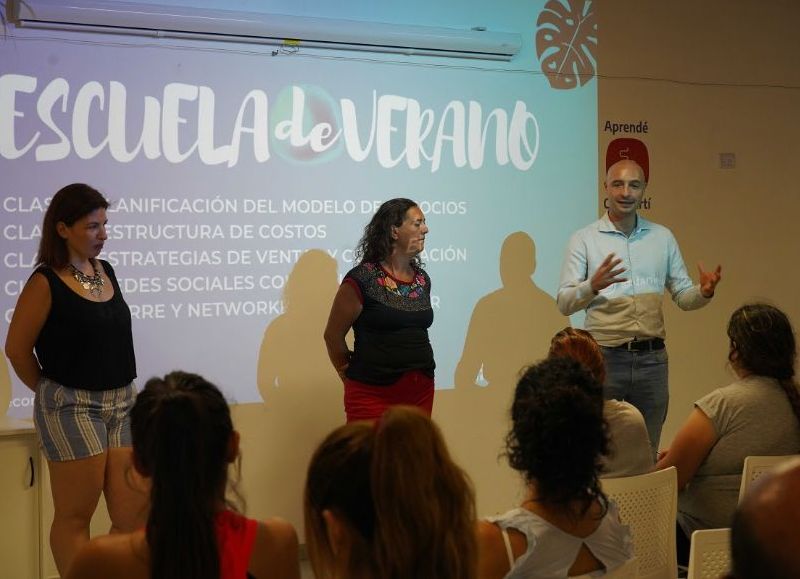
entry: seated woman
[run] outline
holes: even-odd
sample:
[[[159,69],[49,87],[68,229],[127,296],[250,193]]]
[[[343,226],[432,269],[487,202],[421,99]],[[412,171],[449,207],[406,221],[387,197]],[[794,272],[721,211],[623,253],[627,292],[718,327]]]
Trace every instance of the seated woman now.
[[[548,359],[527,369],[518,382],[511,411],[512,426],[507,438],[507,449],[510,465],[522,474],[527,485],[526,498],[518,508],[479,523],[479,579],[530,579],[574,576],[590,573],[601,575],[622,565],[634,555],[629,528],[621,524],[615,504],[603,494],[598,480],[602,456],[607,452],[607,433],[601,405],[596,402],[603,386],[575,360],[557,357]]]
[[[653,467],[653,458],[645,422],[641,412],[628,402],[611,399],[603,402],[603,415],[607,421],[609,432],[609,454],[603,459],[602,478],[633,476],[650,472]],[[569,357],[581,363],[593,376],[597,382],[604,385],[606,374],[605,361],[601,349],[594,338],[588,331],[567,327],[560,331],[552,338],[549,353],[550,357]],[[602,393],[594,392],[602,401]]]
[[[729,321],[727,332],[730,341],[728,359],[738,379],[730,385],[715,390],[697,401],[688,419],[676,435],[669,449],[661,454],[656,469],[676,466],[679,486],[678,521],[683,532],[677,532],[679,560],[688,560],[688,538],[695,529],[730,527],[737,503],[744,458],[750,455],[782,455],[800,453],[800,395],[794,378],[795,372],[796,347],[794,333],[788,317],[776,307],[766,304],[754,303],[742,306],[733,313]]]
[[[310,561],[317,579],[476,579],[474,496],[471,485],[464,472],[452,461],[439,430],[430,419],[417,408],[394,405],[375,424],[356,421],[334,430],[321,444],[312,457],[308,471],[304,502],[306,539]]]
[[[151,378],[137,398],[131,413],[134,467],[149,485],[151,505],[146,527],[132,533],[103,536],[90,541],[78,554],[66,575],[66,579],[148,579],[158,577],[174,579],[259,579],[278,578],[299,579],[298,545],[296,531],[288,523],[274,519],[263,522],[245,518],[227,505],[225,497],[229,465],[239,459],[239,434],[233,428],[228,405],[218,388],[197,375],[173,371],[163,379]]]

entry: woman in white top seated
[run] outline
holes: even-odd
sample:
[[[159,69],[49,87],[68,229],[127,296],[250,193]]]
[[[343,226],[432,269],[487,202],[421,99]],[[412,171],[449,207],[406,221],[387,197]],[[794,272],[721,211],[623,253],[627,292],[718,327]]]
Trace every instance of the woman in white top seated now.
[[[549,358],[527,369],[519,380],[511,410],[512,427],[507,437],[507,451],[510,465],[522,474],[527,484],[527,493],[520,507],[479,523],[479,579],[550,579],[589,574],[600,576],[622,565],[634,555],[629,527],[621,524],[615,504],[604,495],[599,484],[600,465],[608,447],[607,426],[598,400],[603,386],[579,363],[570,358]]]

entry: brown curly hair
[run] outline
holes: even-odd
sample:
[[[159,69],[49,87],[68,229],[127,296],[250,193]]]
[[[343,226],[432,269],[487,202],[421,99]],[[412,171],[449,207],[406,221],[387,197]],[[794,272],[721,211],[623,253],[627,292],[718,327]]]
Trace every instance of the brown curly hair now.
[[[355,257],[357,262],[379,262],[391,255],[394,243],[391,233],[392,227],[400,227],[404,221],[408,210],[414,207],[418,207],[417,203],[410,199],[404,198],[396,198],[386,201],[381,205],[365,228],[362,236],[355,250]],[[418,255],[413,257],[412,264],[416,267],[421,267],[422,263]]]
[[[538,501],[565,508],[573,501],[580,501],[584,515],[596,499],[605,507],[607,501],[598,482],[603,458],[609,451],[608,427],[603,415],[602,386],[583,365],[569,357],[552,357],[527,368],[519,379],[511,409],[512,427],[506,438],[506,450],[510,466],[521,473],[527,482],[536,484]]]

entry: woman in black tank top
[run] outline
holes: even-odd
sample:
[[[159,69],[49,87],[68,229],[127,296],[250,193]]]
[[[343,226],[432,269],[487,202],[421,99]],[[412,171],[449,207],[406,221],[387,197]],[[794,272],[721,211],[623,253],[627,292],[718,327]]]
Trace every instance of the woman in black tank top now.
[[[101,193],[86,184],[71,184],[56,192],[45,213],[36,269],[20,295],[10,324],[5,351],[19,379],[35,393],[34,418],[41,446],[48,461],[55,513],[50,535],[53,556],[62,577],[78,550],[89,539],[89,525],[101,493],[105,495],[113,530],[130,531],[144,523],[146,495],[133,489],[126,478],[131,457],[129,413],[137,392],[133,383],[136,373],[130,313],[110,263],[98,259],[106,240],[106,209],[110,206]]]

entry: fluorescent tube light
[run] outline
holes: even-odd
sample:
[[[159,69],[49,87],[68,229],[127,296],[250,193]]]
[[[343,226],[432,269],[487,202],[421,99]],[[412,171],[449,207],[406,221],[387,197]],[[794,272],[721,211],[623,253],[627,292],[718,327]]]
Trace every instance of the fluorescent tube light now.
[[[305,47],[341,49],[496,60],[510,60],[521,48],[521,36],[517,33],[487,31],[482,27],[465,30],[446,28],[337,19],[144,4],[133,2],[113,2],[98,0],[13,0],[9,16],[19,27],[107,32],[173,38],[195,38]]]

